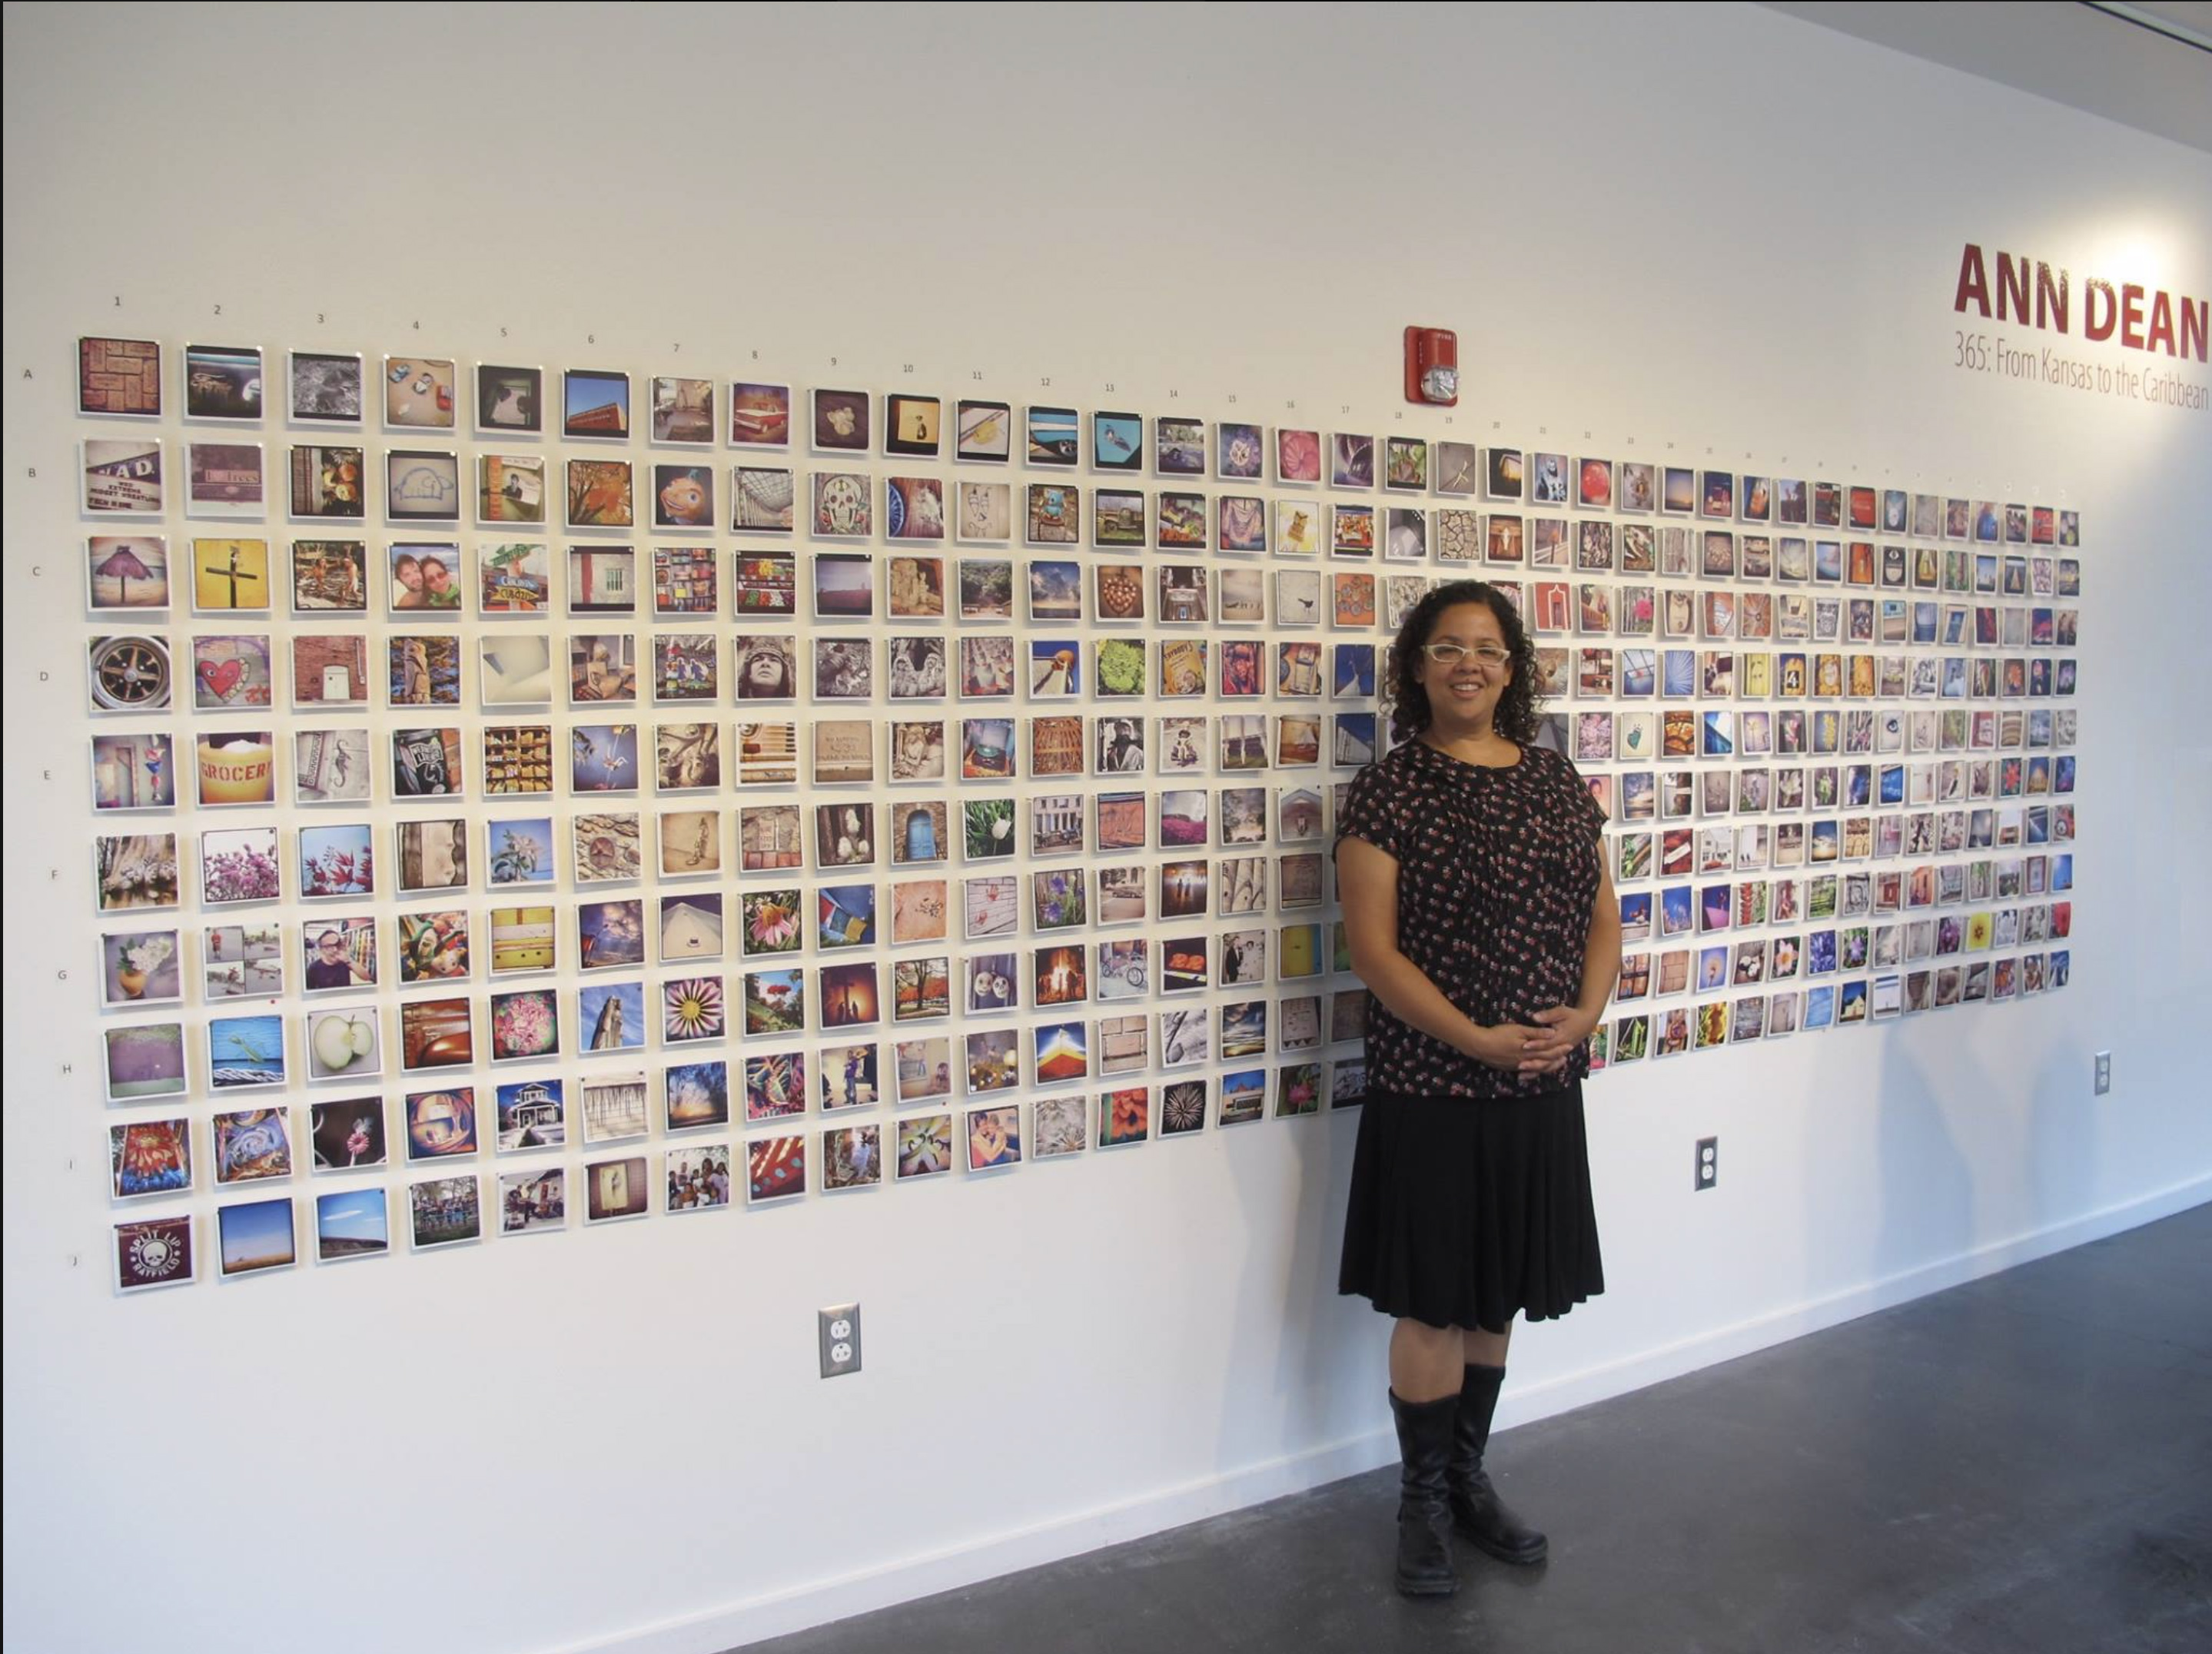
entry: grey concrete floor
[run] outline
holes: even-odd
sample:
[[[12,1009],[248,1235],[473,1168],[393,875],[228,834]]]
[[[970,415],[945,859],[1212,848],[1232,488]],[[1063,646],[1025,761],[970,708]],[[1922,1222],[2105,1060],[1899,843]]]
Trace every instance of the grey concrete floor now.
[[[979,1649],[1078,1654],[1146,1651],[1431,1651],[1449,1647],[1585,1654],[2204,1654],[2212,1650],[2212,1204],[2142,1228],[1501,1436],[1491,1456],[1505,1495],[1551,1536],[1551,1561],[1536,1570],[1510,1569],[1460,1545],[1461,1592],[1449,1602],[1407,1602],[1390,1589],[1395,1469],[753,1646],[750,1654],[969,1654]]]

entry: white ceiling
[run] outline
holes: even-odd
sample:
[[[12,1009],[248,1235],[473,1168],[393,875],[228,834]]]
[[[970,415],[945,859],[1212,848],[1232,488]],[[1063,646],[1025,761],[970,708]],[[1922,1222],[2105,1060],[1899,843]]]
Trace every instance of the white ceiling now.
[[[2212,153],[2212,52],[2074,0],[2036,0],[2028,3],[1790,3],[1770,0],[1771,9]],[[2200,41],[2212,40],[2212,4],[2203,0],[2139,0],[2118,9],[2172,25]]]

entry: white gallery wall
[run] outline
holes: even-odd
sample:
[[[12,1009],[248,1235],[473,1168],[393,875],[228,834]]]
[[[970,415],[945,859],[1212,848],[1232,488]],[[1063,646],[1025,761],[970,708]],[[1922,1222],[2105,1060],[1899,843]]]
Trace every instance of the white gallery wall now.
[[[6,1624],[26,1647],[708,1651],[1343,1475],[1387,1457],[1382,1318],[1334,1290],[1354,1115],[1337,1113],[997,1177],[427,1254],[118,1299],[111,1293],[90,890],[73,362],[79,334],[398,352],[1072,404],[1485,441],[2044,503],[2082,514],[2080,782],[2072,985],[2063,993],[1607,1072],[1587,1091],[1608,1292],[1516,1341],[1506,1414],[1516,1420],[1580,1403],[2212,1197],[2212,1093],[2203,1072],[2212,776],[2202,678],[2212,603],[2212,416],[1960,370],[1951,301],[1965,242],[2196,297],[2212,290],[2212,158],[1757,9],[233,7],[11,7],[6,61]],[[1457,328],[1467,391],[1453,423],[1401,410],[1399,332],[1408,323]],[[814,1310],[863,1303],[865,1371],[817,1379]],[[2078,339],[2044,343],[2106,366],[2208,371]],[[1721,1186],[1692,1195],[1692,1141],[1718,1135]],[[2094,1051],[2114,1053],[2112,1094],[2090,1095]]]

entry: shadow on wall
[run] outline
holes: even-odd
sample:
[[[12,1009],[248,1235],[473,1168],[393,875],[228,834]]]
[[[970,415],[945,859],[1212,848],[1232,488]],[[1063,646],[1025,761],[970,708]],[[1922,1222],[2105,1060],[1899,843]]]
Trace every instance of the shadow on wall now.
[[[2041,1229],[2099,1209],[2107,1202],[2097,1194],[2101,1183],[2097,1111],[2112,1101],[2094,1095],[2093,1056],[2070,1017],[2051,1019],[2062,1032],[2056,1051],[2045,1051],[2035,1072],[2021,1148],[2021,1179],[2031,1202],[2026,1220],[2019,1229]],[[2022,1014],[2038,1014],[2023,1006]]]
[[[1340,1298],[1336,1289],[1345,1203],[1359,1115],[1357,1109],[1308,1120],[1270,1121],[1242,1129],[1268,1131],[1285,1145],[1285,1154],[1233,1153],[1226,1157],[1239,1208],[1251,1215],[1243,1230],[1249,1237],[1267,1233],[1273,1213],[1295,1213],[1287,1256],[1250,1249],[1240,1261],[1231,1342],[1249,1353],[1274,1347],[1273,1398],[1238,1393],[1222,1396],[1218,1466],[1224,1474],[1334,1444],[1346,1436],[1384,1425],[1386,1323],[1361,1299]],[[1270,1437],[1256,1438],[1252,1421],[1274,1411],[1279,1419]]]
[[[2088,1092],[2089,1057],[2075,1037],[2065,1037],[2057,1054],[2038,1063],[2028,1093],[1992,1088],[1987,1077],[1993,1070],[1976,1060],[1964,1041],[1942,1048],[1951,1059],[1935,1074],[1913,1052],[1934,1029],[1912,1040],[1902,1026],[1885,1026],[1878,1141],[1882,1213],[1869,1277],[1877,1282],[2051,1228],[2094,1210],[2099,1175],[2094,1098]],[[1946,1108],[1991,1112],[2013,1123],[2019,1158],[1987,1165],[1978,1185],[1947,1122]],[[1997,1021],[2036,1014],[2028,1005],[2007,1007],[1976,1006],[1923,1014],[1942,1019],[1980,1012]]]
[[[1888,1024],[1858,1033],[1881,1038],[1884,1047],[1877,1100],[1877,1172],[1881,1212],[1866,1280],[1877,1283],[1925,1265],[1966,1253],[1978,1245],[1975,1186],[1966,1158],[1952,1135],[1940,1091],[1946,1075],[1933,1075],[1912,1051],[1917,1044],[1901,1024]],[[1984,1095],[1959,1098],[1956,1106],[2009,1108],[2008,1099]],[[1923,1017],[1967,1015],[1972,1011],[1960,1007]],[[1968,1063],[1960,1062],[1950,1073],[1971,1072]]]

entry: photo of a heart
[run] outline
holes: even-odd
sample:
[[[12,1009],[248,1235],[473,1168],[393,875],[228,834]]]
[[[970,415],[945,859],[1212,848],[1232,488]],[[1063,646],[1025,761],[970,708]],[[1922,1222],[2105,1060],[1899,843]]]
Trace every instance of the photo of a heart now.
[[[244,674],[244,664],[239,660],[231,660],[220,662],[206,661],[198,666],[198,672],[202,684],[216,696],[227,698],[237,686]]]

